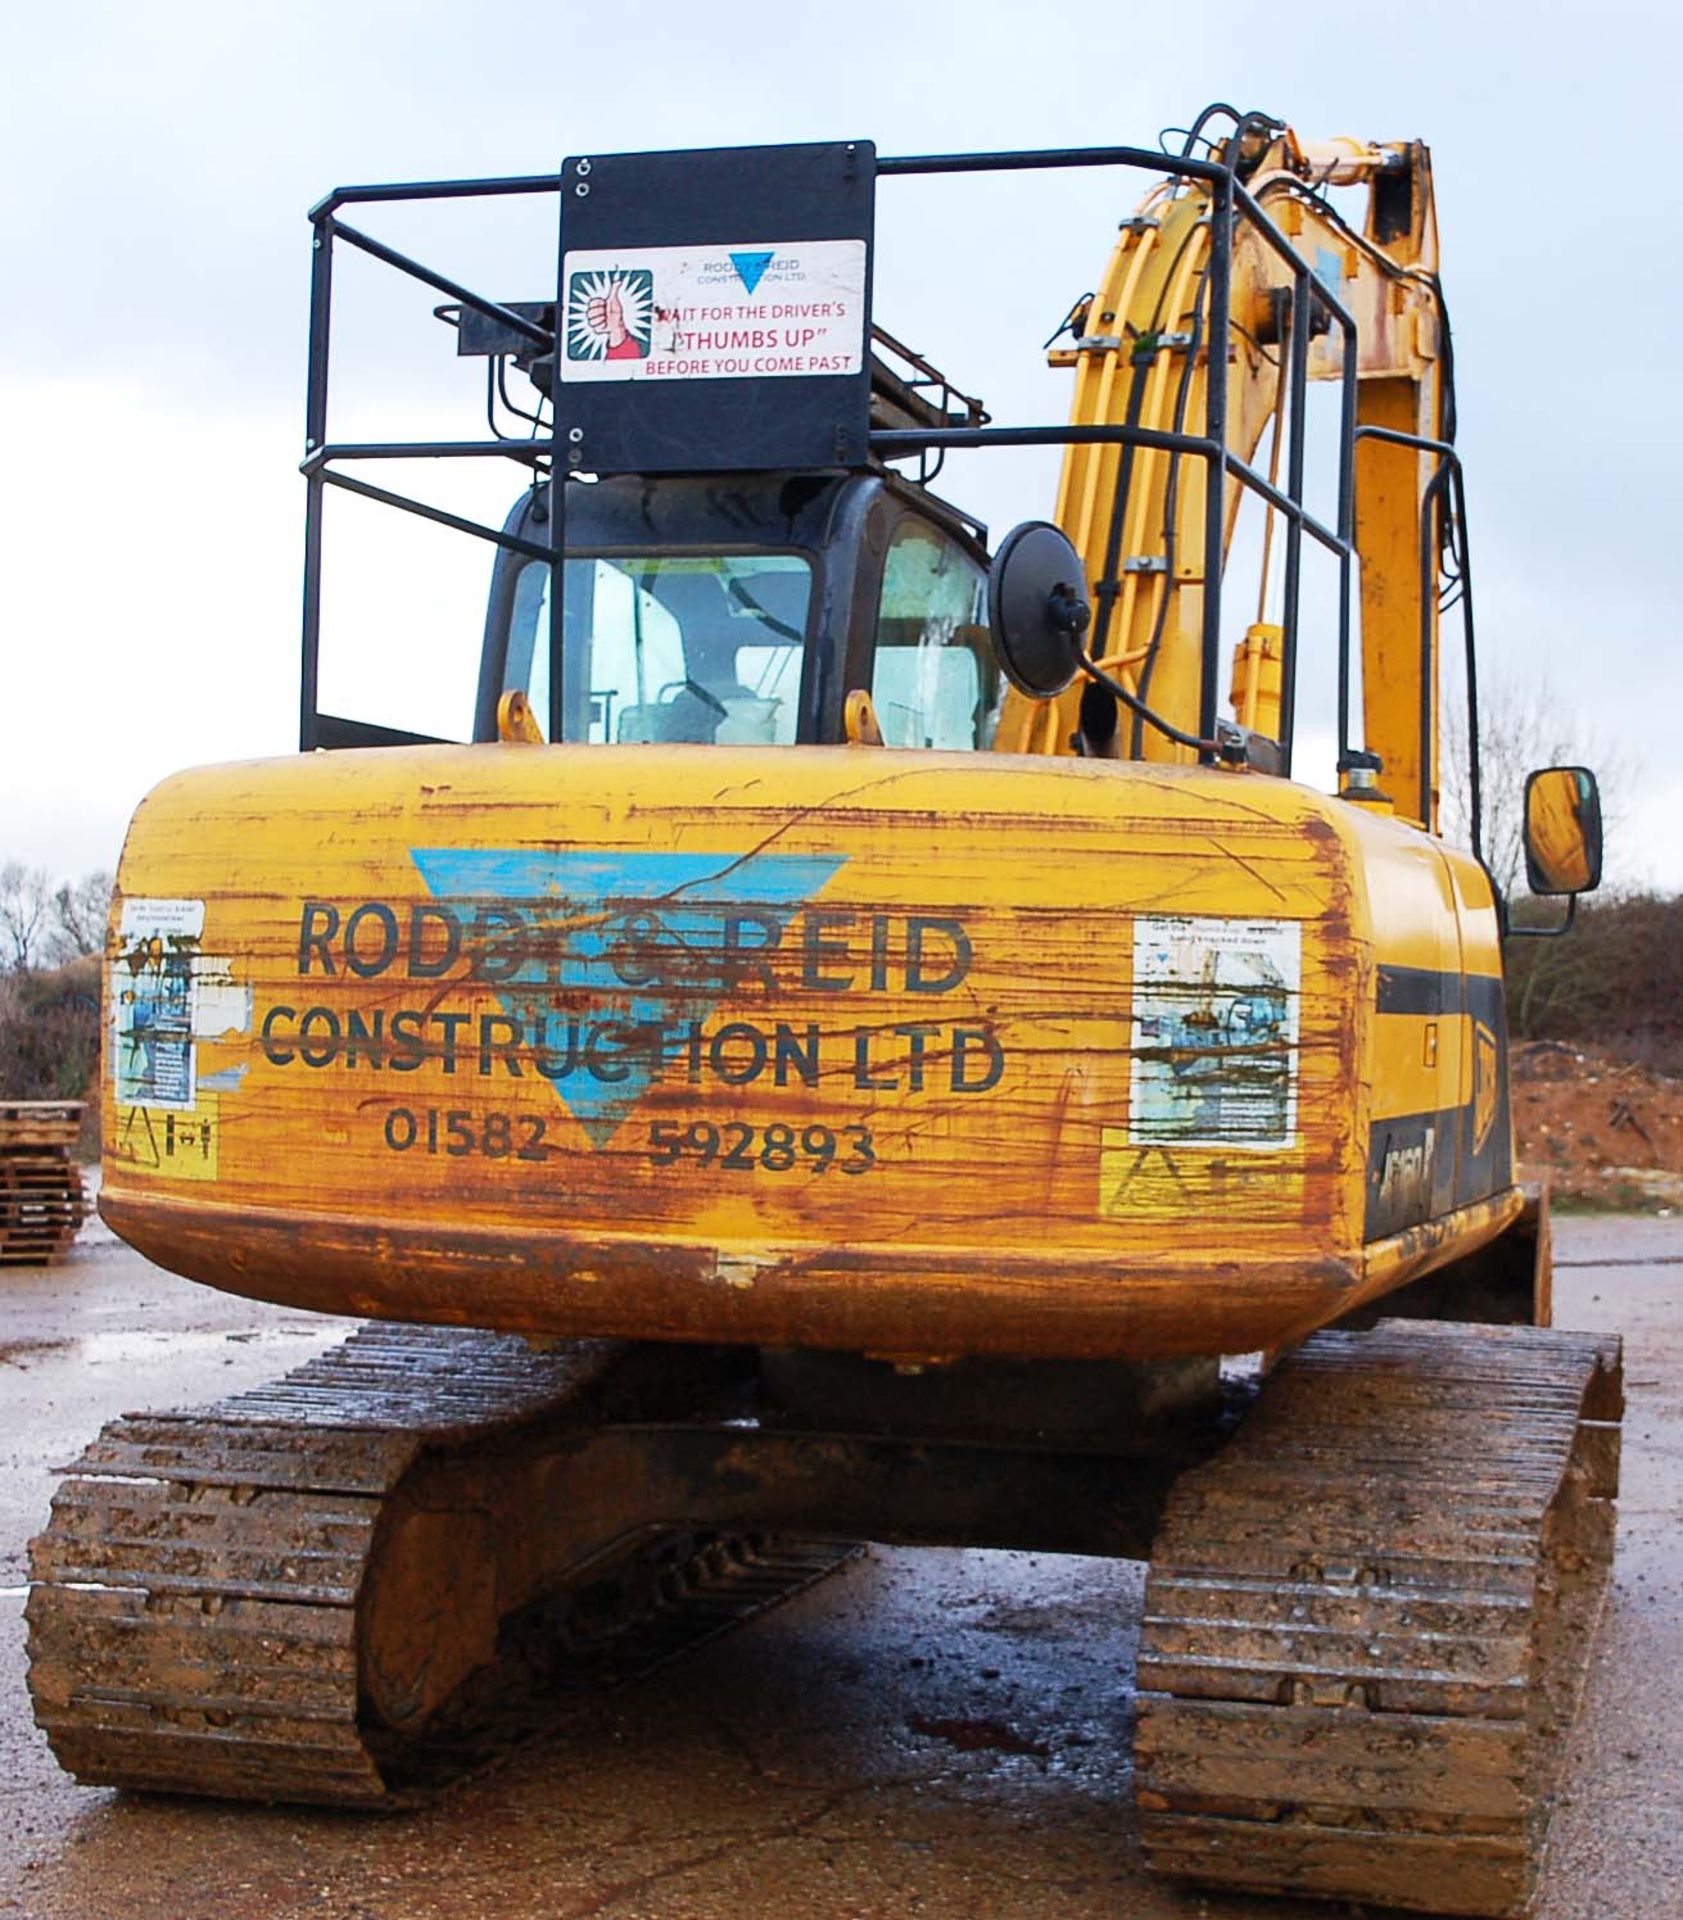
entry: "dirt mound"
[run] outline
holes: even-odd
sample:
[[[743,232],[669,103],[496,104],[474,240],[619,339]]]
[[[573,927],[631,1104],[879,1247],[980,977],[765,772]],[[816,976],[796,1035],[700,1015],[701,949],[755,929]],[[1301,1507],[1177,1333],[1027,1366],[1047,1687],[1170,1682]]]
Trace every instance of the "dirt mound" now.
[[[1683,1208],[1683,1080],[1590,1046],[1542,1040],[1514,1044],[1511,1076],[1514,1123],[1523,1176],[1550,1178],[1555,1201],[1607,1208]]]

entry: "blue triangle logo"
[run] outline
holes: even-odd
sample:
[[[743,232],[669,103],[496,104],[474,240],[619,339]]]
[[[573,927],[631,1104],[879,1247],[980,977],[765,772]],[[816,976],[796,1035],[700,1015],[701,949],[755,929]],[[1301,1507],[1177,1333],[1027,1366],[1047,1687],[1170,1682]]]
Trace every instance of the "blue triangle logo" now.
[[[498,933],[497,911],[518,904],[526,922],[498,969],[498,1000],[518,1031],[528,1071],[541,1073],[598,1149],[606,1145],[669,1061],[677,1065],[691,1028],[708,1020],[736,986],[744,961],[778,943],[794,914],[832,879],[847,857],[765,853],[747,855],[518,850],[410,849],[432,899],[451,908],[465,929],[484,913]],[[728,944],[734,918],[739,945]]]
[[[730,252],[729,258],[747,292],[751,295],[755,292],[766,270],[774,257],[774,250]]]

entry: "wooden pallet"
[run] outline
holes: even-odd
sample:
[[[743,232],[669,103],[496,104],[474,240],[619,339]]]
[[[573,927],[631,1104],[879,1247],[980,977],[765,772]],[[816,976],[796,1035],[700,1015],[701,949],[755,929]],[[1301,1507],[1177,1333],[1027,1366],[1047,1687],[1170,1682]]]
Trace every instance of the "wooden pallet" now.
[[[75,1146],[80,1132],[85,1103],[78,1101],[0,1101],[0,1155],[45,1148],[68,1151]]]
[[[89,1210],[80,1168],[68,1155],[80,1132],[83,1102],[0,1102],[0,1265],[48,1265],[70,1246]]]

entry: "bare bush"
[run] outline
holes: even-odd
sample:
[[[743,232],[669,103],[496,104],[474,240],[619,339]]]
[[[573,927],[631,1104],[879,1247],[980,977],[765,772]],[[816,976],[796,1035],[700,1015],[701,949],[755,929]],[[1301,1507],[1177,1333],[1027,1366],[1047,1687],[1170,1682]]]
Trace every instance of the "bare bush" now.
[[[27,971],[41,960],[53,927],[53,887],[51,877],[45,868],[28,868],[15,860],[0,867],[0,970]]]
[[[1510,1019],[1517,1034],[1527,1037],[1591,1042],[1665,1072],[1683,1072],[1683,895],[1668,899],[1643,894],[1584,904],[1573,931],[1558,939],[1512,938],[1506,952]]]
[[[109,871],[94,870],[77,882],[61,885],[53,896],[54,926],[52,941],[55,957],[62,962],[103,952],[114,881]]]
[[[14,860],[0,867],[0,973],[26,973],[38,967],[59,965],[103,950],[113,883],[111,873],[97,869],[78,881],[56,884],[46,868],[29,868]]]
[[[98,1073],[100,1034],[100,985],[98,960],[86,958],[52,971],[16,972],[0,979],[0,1099],[82,1099],[89,1093]]]
[[[1622,812],[1628,769],[1624,756],[1590,733],[1544,681],[1487,673],[1481,681],[1479,759],[1482,778],[1482,843],[1485,862],[1499,891],[1509,900],[1525,894],[1524,793],[1528,774],[1552,766],[1585,765],[1597,774],[1608,843],[1617,856],[1617,825]],[[1454,845],[1472,847],[1472,787],[1464,700],[1445,700],[1445,729],[1440,774],[1442,831]]]

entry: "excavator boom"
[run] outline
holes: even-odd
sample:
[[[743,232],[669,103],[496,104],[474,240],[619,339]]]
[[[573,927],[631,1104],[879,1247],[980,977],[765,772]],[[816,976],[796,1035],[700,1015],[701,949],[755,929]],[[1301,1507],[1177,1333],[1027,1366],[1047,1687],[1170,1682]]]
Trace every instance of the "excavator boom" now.
[[[1217,416],[1237,460],[1253,464],[1265,442],[1267,482],[1302,498],[1307,421],[1292,377],[1341,382],[1353,429],[1340,482],[1339,527],[1359,551],[1361,739],[1381,762],[1398,816],[1437,828],[1439,544],[1451,518],[1436,475],[1454,428],[1448,325],[1439,278],[1429,152],[1421,143],[1303,145],[1290,130],[1270,123],[1234,135],[1237,187],[1274,227],[1241,226],[1230,245],[1226,370],[1217,415],[1210,415],[1214,183],[1166,181],[1123,223],[1099,288],[1076,306],[1066,323],[1074,344],[1053,347],[1051,364],[1075,370],[1072,424],[1179,436]],[[1168,446],[1094,441],[1068,447],[1054,515],[1081,555],[1095,594],[1094,652],[1113,674],[1182,732],[1208,731],[1203,619],[1211,526],[1207,467]],[[1284,771],[1291,767],[1294,677],[1281,623],[1268,621],[1274,540],[1295,545],[1301,533],[1266,503],[1256,620],[1239,645],[1233,679],[1235,716],[1282,746]],[[1054,706],[1017,698],[1005,719],[1005,737],[1021,748],[1068,752],[1080,724],[1080,688]],[[1185,762],[1194,750],[1132,715],[1114,742],[1119,757]],[[1238,475],[1226,481],[1217,571],[1230,548],[1247,485]],[[1359,226],[1346,221],[1325,195],[1328,187],[1366,187],[1367,209]],[[1305,269],[1349,317],[1349,328],[1334,324],[1332,304],[1303,299]],[[1358,737],[1347,706],[1340,716],[1341,754]]]

